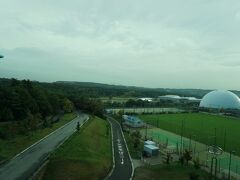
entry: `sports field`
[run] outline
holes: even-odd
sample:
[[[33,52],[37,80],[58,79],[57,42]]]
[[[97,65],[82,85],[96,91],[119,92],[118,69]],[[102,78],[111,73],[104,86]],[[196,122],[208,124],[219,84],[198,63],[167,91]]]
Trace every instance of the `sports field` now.
[[[209,154],[208,150],[208,146],[204,144],[185,137],[181,138],[181,136],[171,132],[165,130],[159,129],[161,128],[148,127],[147,131],[147,135],[146,133],[146,129],[139,130],[144,138],[146,134],[149,140],[150,139],[162,145],[164,145],[168,147],[167,149],[171,152],[173,149],[173,152],[180,153],[180,149],[181,143],[182,141],[182,148],[183,150],[188,149],[192,151],[192,155],[194,159],[199,158],[201,164],[205,166],[206,164],[209,168],[211,164],[211,160],[212,156]],[[224,152],[219,156],[218,157],[218,164],[217,169],[219,173],[222,172],[227,172],[229,167],[229,153]],[[231,169],[232,173],[237,174],[239,178],[240,170],[240,157],[235,155],[232,155]]]
[[[221,147],[227,151],[235,150],[237,155],[240,155],[240,145],[239,141],[240,137],[240,119],[235,118],[231,117],[227,117],[218,115],[214,115],[202,113],[181,113],[177,114],[170,114],[140,115],[140,118],[149,124],[153,125],[162,129],[173,132],[180,135],[182,134],[185,137],[194,139],[199,142],[209,145],[215,144],[215,128],[216,130],[216,141],[217,145]]]

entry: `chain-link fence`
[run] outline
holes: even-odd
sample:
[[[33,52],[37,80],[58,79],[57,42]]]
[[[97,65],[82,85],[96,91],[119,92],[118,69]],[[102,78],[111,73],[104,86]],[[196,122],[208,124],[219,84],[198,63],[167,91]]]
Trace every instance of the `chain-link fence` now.
[[[192,140],[198,138],[193,135],[189,138],[183,137],[174,133],[169,132],[161,129],[152,127],[149,127],[145,129],[140,130],[143,137],[147,136],[148,139],[151,139],[156,142],[162,147],[169,149],[169,151],[179,154],[185,150],[188,150],[192,152],[192,156],[194,160],[198,158],[201,165],[206,167],[209,168],[211,167],[211,161],[213,156],[208,152],[208,149],[209,145],[206,145],[197,141]],[[218,174],[223,174],[227,175],[229,170],[229,165],[230,167],[231,175],[235,175],[235,177],[240,177],[240,157],[233,155],[231,157],[231,164],[230,161],[230,153],[226,152],[224,152],[219,156],[217,158],[217,166],[216,166]],[[209,142],[209,144],[213,142],[214,137],[212,136],[208,136]],[[215,163],[214,166],[215,168]]]

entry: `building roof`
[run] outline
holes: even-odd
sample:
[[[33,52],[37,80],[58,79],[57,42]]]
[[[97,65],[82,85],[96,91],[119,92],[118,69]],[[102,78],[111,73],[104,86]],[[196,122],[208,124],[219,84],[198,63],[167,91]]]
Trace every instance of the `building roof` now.
[[[204,96],[200,103],[200,107],[206,108],[223,109],[240,109],[240,101],[239,97],[235,94],[229,91],[223,90],[216,90],[209,93]]]
[[[194,101],[198,101],[202,100],[195,97],[183,97],[176,95],[166,95],[164,96],[159,96],[160,99],[164,99],[175,100],[183,100]]]
[[[148,140],[143,143],[146,145],[155,145],[156,143],[152,141]]]
[[[146,147],[152,150],[159,150],[159,148],[153,145],[143,145]]]
[[[133,116],[123,115],[124,119],[131,122],[143,122],[137,117]]]
[[[144,98],[139,98],[139,100],[151,102],[153,101],[153,98],[143,97]]]
[[[181,97],[177,95],[167,95],[163,96],[159,96],[159,98],[166,98],[177,99],[181,99]]]

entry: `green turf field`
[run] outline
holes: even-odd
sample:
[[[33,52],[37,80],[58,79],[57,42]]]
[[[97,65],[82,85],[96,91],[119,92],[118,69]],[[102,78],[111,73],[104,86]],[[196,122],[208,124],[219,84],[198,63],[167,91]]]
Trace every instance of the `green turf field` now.
[[[89,121],[80,131],[76,133],[72,136],[50,157],[50,161],[48,165],[44,174],[44,179],[58,180],[61,179],[84,179],[93,180],[102,179],[106,176],[109,171],[111,167],[112,162],[111,141],[111,137],[110,133],[106,136],[108,122],[102,119],[98,118],[94,118]]]
[[[216,133],[217,137],[216,139],[217,145],[221,147],[227,151],[234,150],[240,155],[240,145],[239,141],[240,137],[240,119],[235,118],[231,117],[226,117],[217,115],[213,115],[202,113],[185,113],[181,114],[172,114],[150,115],[141,115],[140,118],[146,122],[162,129],[173,132],[177,134],[183,134],[183,136],[190,138],[190,135],[194,139],[205,144],[214,144],[215,129],[216,127]]]

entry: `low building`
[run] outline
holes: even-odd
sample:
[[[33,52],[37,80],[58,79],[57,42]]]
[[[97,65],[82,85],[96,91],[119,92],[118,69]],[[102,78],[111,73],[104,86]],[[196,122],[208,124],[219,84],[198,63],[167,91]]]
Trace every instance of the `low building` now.
[[[131,127],[138,128],[146,126],[144,125],[146,124],[137,117],[133,116],[123,115],[124,124],[129,126]]]
[[[157,146],[153,145],[144,145],[144,151],[150,156],[157,156],[159,153],[159,148]]]
[[[156,143],[153,141],[148,140],[144,142],[144,145],[152,145],[156,146]]]
[[[183,97],[176,95],[166,95],[164,96],[159,96],[158,99],[160,101],[165,101],[177,103],[188,103],[192,102],[194,103],[198,103],[202,100],[195,97]]]
[[[139,98],[139,100],[150,102],[154,101],[153,100],[153,98]]]

